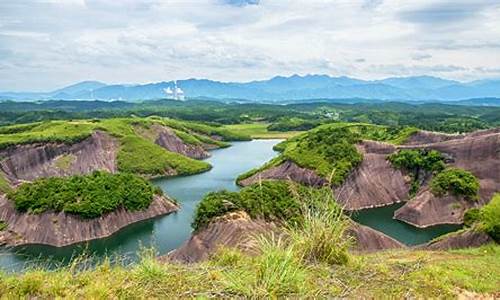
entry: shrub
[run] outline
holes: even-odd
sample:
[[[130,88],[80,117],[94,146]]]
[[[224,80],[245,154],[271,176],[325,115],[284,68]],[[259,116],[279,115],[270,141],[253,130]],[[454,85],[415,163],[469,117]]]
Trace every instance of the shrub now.
[[[476,177],[471,173],[465,170],[457,168],[448,168],[438,174],[434,176],[430,184],[431,190],[435,195],[439,195],[441,196],[446,194],[449,192],[457,196],[463,196],[469,199],[477,199],[477,195],[479,188],[479,183]]]
[[[197,230],[205,226],[215,217],[223,215],[226,213],[237,209],[237,204],[239,203],[240,197],[239,193],[235,192],[223,191],[218,192],[212,192],[207,194],[197,206],[195,213],[194,218],[192,225],[193,229]]]
[[[481,210],[477,208],[471,208],[464,213],[464,225],[468,227],[470,227],[475,223],[479,221],[481,217]]]
[[[443,170],[445,166],[444,163],[444,158],[441,153],[435,150],[426,150],[422,149],[416,150],[409,150],[405,149],[389,155],[388,160],[396,167],[400,169],[404,169],[413,173],[418,173],[421,169],[432,172],[439,172]]]
[[[288,182],[280,181],[266,181],[259,184],[255,184],[251,186],[243,188],[239,193],[225,191],[213,192],[206,195],[198,205],[195,212],[195,216],[192,225],[193,229],[197,230],[208,224],[214,217],[221,216],[230,211],[239,210],[243,210],[249,214],[252,218],[263,218],[267,220],[292,223],[298,222],[301,216],[300,211],[300,205],[297,199],[292,193]]]
[[[488,233],[495,241],[500,242],[500,194],[496,194],[491,200],[488,204],[481,208],[480,218],[484,231]]]
[[[8,194],[9,199],[13,201],[17,210],[38,214],[49,210],[62,211],[81,216],[85,218],[95,218],[121,207],[131,211],[146,209],[153,199],[156,189],[151,183],[136,175],[124,173],[112,174],[100,171],[96,171],[89,175],[77,175],[63,178],[55,177],[39,179],[31,183],[24,183],[17,189]]]

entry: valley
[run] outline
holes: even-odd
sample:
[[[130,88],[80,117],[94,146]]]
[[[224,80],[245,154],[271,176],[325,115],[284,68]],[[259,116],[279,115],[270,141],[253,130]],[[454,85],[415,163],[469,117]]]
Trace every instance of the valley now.
[[[0,217],[2,221],[0,265],[4,271],[28,273],[30,266],[60,272],[82,258],[86,266],[93,269],[109,261],[115,269],[144,264],[144,252],[153,251],[160,264],[194,263],[210,265],[221,249],[236,249],[243,257],[255,255],[251,241],[257,236],[260,244],[270,234],[280,239],[297,238],[295,242],[308,243],[320,232],[330,235],[320,238],[332,244],[321,250],[327,255],[293,248],[295,244],[274,245],[277,251],[288,245],[300,256],[329,264],[345,265],[348,261],[377,253],[419,253],[423,251],[447,251],[471,247],[490,247],[498,241],[497,203],[492,200],[500,189],[498,176],[500,137],[497,127],[461,133],[444,133],[422,130],[415,126],[395,126],[362,122],[325,121],[310,122],[305,119],[276,119],[275,123],[251,122],[232,124],[192,121],[155,116],[133,117],[42,121],[0,127],[0,195]],[[313,224],[327,231],[311,232]]]

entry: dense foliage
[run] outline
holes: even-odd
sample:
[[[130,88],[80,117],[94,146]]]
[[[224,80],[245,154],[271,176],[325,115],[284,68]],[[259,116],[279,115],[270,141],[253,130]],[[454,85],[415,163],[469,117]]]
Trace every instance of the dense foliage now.
[[[226,128],[216,127],[204,124],[154,117],[149,118],[129,118],[99,119],[72,121],[51,121],[20,125],[16,125],[0,127],[0,149],[15,145],[39,142],[59,142],[71,144],[87,138],[94,132],[98,130],[106,132],[118,140],[120,145],[117,157],[119,171],[138,173],[150,176],[157,176],[173,174],[190,174],[202,172],[211,168],[207,162],[198,161],[174,152],[169,151],[159,146],[155,142],[157,134],[153,129],[153,125],[168,127],[185,143],[209,148],[230,146],[222,140],[244,140],[250,137]],[[68,156],[57,161],[57,165],[63,168],[71,164],[71,157]],[[0,190],[2,187],[2,182],[0,178]]]
[[[479,188],[479,183],[477,178],[470,172],[462,169],[456,168],[447,168],[432,178],[430,185],[431,190],[434,194],[439,195],[444,195],[449,192],[457,196],[463,196],[469,199],[477,199],[477,196]]]
[[[344,100],[317,101],[310,103],[279,105],[248,103],[244,104],[194,100],[184,102],[164,100],[147,101],[140,103],[89,101],[65,101],[23,102],[0,102],[0,124],[15,124],[49,120],[104,118],[139,116],[143,117],[155,115],[192,121],[211,122],[222,124],[234,124],[256,122],[276,123],[269,126],[271,130],[290,130],[307,129],[317,125],[335,121],[368,123],[391,126],[409,126],[427,130],[449,132],[466,132],[500,125],[500,107],[490,107],[455,105],[433,103],[415,104],[356,99]]]
[[[484,231],[490,235],[495,241],[500,242],[500,194],[495,194],[492,198],[490,202],[481,208],[472,208],[467,211],[464,216],[464,224],[467,226],[472,226],[477,225],[479,229]]]
[[[230,211],[242,210],[246,212],[253,218],[261,218],[272,221],[285,222],[289,224],[297,224],[302,222],[302,212],[303,204],[300,199],[307,198],[308,205],[313,205],[313,199],[316,198],[314,193],[318,193],[325,192],[320,189],[311,189],[298,185],[283,181],[266,181],[261,183],[252,185],[244,188],[237,192],[220,191],[207,194],[197,206],[192,227],[196,230],[201,228],[208,224],[214,217],[221,216]]]
[[[414,128],[388,127],[355,123],[342,123],[338,122],[329,124],[322,125],[307,132],[291,138],[276,145],[274,149],[280,151],[281,155],[271,161],[260,168],[252,170],[243,174],[238,177],[237,181],[247,178],[258,172],[279,164],[286,160],[290,160],[294,162],[299,166],[313,170],[319,175],[329,180],[333,185],[337,185],[341,184],[351,170],[360,164],[363,158],[361,153],[357,151],[355,144],[364,139],[389,142],[394,143],[401,143],[414,133]]]
[[[84,218],[95,218],[122,207],[130,211],[141,210],[147,208],[153,199],[153,194],[162,192],[144,179],[135,175],[124,173],[113,174],[97,171],[87,175],[79,175],[68,177],[52,177],[39,179],[31,183],[24,183],[17,189],[8,194],[9,199],[13,201],[17,210],[36,214],[51,210],[56,211],[62,211],[80,216]]]
[[[444,158],[441,153],[435,150],[417,149],[404,149],[388,156],[388,159],[394,167],[404,170],[410,174],[412,181],[409,193],[411,197],[415,196],[420,188],[421,181],[425,178],[420,178],[420,177],[429,175],[431,173],[437,173],[442,171],[445,167]]]
[[[121,146],[117,156],[118,169],[123,172],[153,175],[153,176],[170,175],[169,172],[175,171],[175,175],[186,175],[198,173],[211,169],[211,165],[203,161],[195,160],[174,152],[167,151],[161,147],[142,138],[135,136],[127,136],[121,139]]]

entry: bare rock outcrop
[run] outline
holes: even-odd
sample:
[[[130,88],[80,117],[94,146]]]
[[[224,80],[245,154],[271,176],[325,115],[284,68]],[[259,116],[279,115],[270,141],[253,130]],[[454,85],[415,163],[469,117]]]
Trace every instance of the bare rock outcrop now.
[[[395,211],[394,218],[405,222],[419,228],[423,228],[440,224],[459,224],[463,223],[463,216],[466,210],[474,206],[473,202],[451,195],[440,197],[435,196],[432,192],[427,189],[425,189],[399,209]]]
[[[430,131],[420,130],[413,134],[405,141],[404,145],[414,145],[434,143],[439,142],[457,139],[463,138],[465,135],[457,134],[450,134],[434,132]]]
[[[406,248],[406,246],[400,242],[392,238],[381,232],[366,226],[360,224],[353,221],[348,229],[347,234],[353,237],[355,241],[354,250],[361,252],[370,252],[391,249],[397,249]]]
[[[153,125],[152,128],[156,134],[155,143],[168,150],[174,152],[196,159],[202,159],[206,158],[210,156],[209,152],[201,145],[197,145],[189,144],[185,142],[175,134],[173,130],[167,127],[158,125]]]
[[[357,145],[358,151],[362,152],[364,158],[360,166],[351,172],[341,186],[335,189],[336,199],[343,205],[345,210],[357,210],[367,208],[380,207],[408,200],[408,194],[410,186],[409,179],[399,170],[393,168],[387,160],[387,155],[395,151],[395,147],[389,144],[371,141],[364,141]]]
[[[0,244],[16,245],[33,244],[44,244],[59,247],[94,239],[103,238],[111,235],[127,225],[144,220],[167,214],[177,211],[180,208],[165,197],[155,196],[153,201],[147,209],[139,211],[128,211],[123,208],[118,209],[101,217],[92,219],[84,219],[78,216],[64,213],[65,212],[47,212],[40,214],[31,214],[18,212],[11,201],[0,195],[0,219],[6,222],[8,226],[0,238]]]
[[[395,212],[395,218],[418,227],[425,227],[440,224],[459,224],[463,222],[463,215],[466,210],[474,206],[481,206],[485,204],[490,200],[494,193],[500,191],[500,129],[493,129],[476,132],[466,135],[459,139],[455,139],[431,144],[408,146],[399,146],[403,148],[433,149],[439,151],[449,158],[450,165],[470,171],[478,178],[480,184],[479,195],[479,201],[475,202],[463,200],[453,196],[438,197],[434,196],[431,192],[425,189],[420,192],[417,196]]]
[[[493,239],[487,234],[481,231],[476,230],[472,229],[462,231],[458,232],[449,234],[423,245],[417,247],[418,249],[435,250],[445,250],[466,248],[473,247],[477,247],[493,242]]]
[[[71,145],[60,143],[41,143],[21,145],[10,147],[4,150],[0,151],[0,170],[14,183],[21,181],[31,181],[40,177],[60,176],[64,176],[89,173],[96,170],[102,170],[110,172],[116,172],[117,168],[116,159],[116,153],[119,146],[119,142],[104,132],[96,131],[91,136],[80,142]]]
[[[252,236],[256,234],[268,232],[276,230],[276,225],[260,220],[252,220],[247,213],[239,211],[230,213],[215,219],[206,227],[196,232],[194,232],[190,239],[177,249],[169,253],[164,259],[190,263],[201,261],[206,259],[216,252],[219,247],[236,247],[243,250],[251,248],[249,243]]]
[[[291,180],[303,184],[311,186],[323,186],[328,181],[318,175],[313,171],[299,166],[293,162],[288,160],[279,165],[275,166],[253,175],[249,177],[238,182],[241,186],[247,186],[258,182],[262,180]]]

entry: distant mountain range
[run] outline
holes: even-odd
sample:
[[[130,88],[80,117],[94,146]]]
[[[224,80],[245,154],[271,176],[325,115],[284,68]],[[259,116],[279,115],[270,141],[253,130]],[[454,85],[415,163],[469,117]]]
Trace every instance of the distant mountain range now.
[[[226,99],[235,99],[255,101],[267,101],[278,102],[294,100],[315,99],[337,99],[356,98],[401,101],[454,101],[475,98],[500,98],[500,80],[480,80],[466,83],[429,76],[397,77],[369,81],[346,77],[333,77],[326,75],[308,75],[304,76],[295,75],[288,77],[277,76],[267,80],[247,82],[243,83],[214,81],[205,79],[190,79],[177,81],[178,86],[183,89],[187,98]],[[143,84],[120,84],[110,85],[95,81],[84,81],[55,91],[43,93],[27,92],[0,92],[0,100],[118,100],[135,101],[165,98],[163,90],[174,85],[173,81]],[[497,99],[489,100],[496,103]]]

